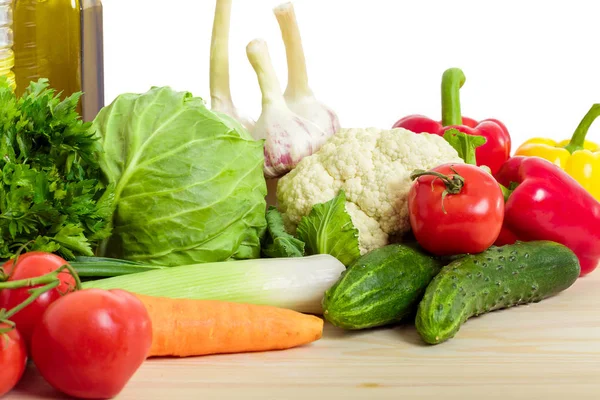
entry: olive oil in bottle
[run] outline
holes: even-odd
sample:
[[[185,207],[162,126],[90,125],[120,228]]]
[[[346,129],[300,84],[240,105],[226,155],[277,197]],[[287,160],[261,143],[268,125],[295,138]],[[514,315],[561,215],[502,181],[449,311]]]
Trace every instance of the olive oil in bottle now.
[[[36,81],[41,78],[47,78],[51,87],[66,96],[80,91],[84,93],[78,109],[86,121],[92,120],[104,104],[102,7],[101,0],[14,0],[13,11],[13,20],[15,64],[13,71],[16,77],[16,92],[21,95],[31,81]]]
[[[0,0],[0,76],[5,76],[14,89],[15,80],[15,76],[12,70],[14,63],[14,54],[12,48],[13,44],[12,17],[12,0]]]

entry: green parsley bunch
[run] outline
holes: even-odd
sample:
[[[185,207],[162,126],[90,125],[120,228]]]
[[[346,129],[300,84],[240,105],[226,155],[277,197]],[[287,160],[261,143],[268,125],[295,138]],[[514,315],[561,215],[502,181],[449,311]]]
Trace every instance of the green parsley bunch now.
[[[113,211],[113,188],[105,184],[98,160],[102,149],[90,123],[83,122],[76,109],[82,93],[76,93],[61,100],[61,94],[50,88],[47,78],[32,82],[21,97],[17,97],[5,78],[0,78],[0,258],[5,259],[12,257],[24,244],[29,252],[36,250],[56,253],[68,260],[78,256],[92,256],[97,245],[111,234],[111,219]]]

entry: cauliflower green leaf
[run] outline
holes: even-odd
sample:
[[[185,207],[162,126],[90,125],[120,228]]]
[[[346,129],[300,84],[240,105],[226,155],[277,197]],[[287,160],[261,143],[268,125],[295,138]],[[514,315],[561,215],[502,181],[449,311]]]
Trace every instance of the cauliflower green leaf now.
[[[309,255],[316,254],[328,254],[335,257],[347,267],[360,256],[359,241],[358,236],[359,232],[354,226],[350,216],[345,209],[346,201],[345,191],[341,190],[335,198],[327,202],[314,205],[309,215],[302,218],[298,226],[296,235],[301,240],[306,243],[306,251]]]
[[[271,206],[267,211],[266,215],[267,225],[267,233],[263,245],[262,251],[265,256],[273,258],[282,257],[300,257],[304,256],[305,247],[305,243],[288,233],[285,229],[283,219],[279,211],[275,207]]]

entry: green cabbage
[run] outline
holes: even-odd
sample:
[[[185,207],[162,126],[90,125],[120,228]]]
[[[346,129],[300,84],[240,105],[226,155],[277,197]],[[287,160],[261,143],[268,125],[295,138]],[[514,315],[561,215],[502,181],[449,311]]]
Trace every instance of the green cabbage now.
[[[153,87],[144,94],[122,94],[97,114],[94,125],[105,151],[99,162],[108,182],[116,185],[112,237],[103,247],[102,255],[168,266],[260,257],[260,244],[266,229],[265,208],[266,184],[263,174],[264,155],[262,141],[257,141],[237,122],[225,115],[209,110],[202,99],[187,92],[177,92],[168,87]]]

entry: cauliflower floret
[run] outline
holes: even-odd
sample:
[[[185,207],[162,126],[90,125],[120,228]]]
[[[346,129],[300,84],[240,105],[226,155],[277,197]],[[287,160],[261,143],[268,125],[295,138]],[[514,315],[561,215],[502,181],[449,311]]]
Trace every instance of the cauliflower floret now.
[[[385,246],[388,242],[388,234],[382,230],[377,220],[370,217],[361,210],[353,202],[346,202],[346,211],[350,216],[354,226],[359,232],[359,242],[361,254],[368,252],[377,248]]]
[[[374,128],[362,129],[341,129],[317,152],[305,158],[290,172],[279,180],[277,191],[278,204],[288,231],[294,233],[302,217],[309,214],[314,204],[326,202],[334,198],[343,189],[347,199],[346,209],[359,233],[359,240],[361,255],[386,245],[390,235],[402,235],[410,230],[407,199],[411,185],[410,174],[417,169],[430,169],[445,163],[464,163],[455,149],[440,136],[426,133],[417,134],[402,128],[386,130]]]

